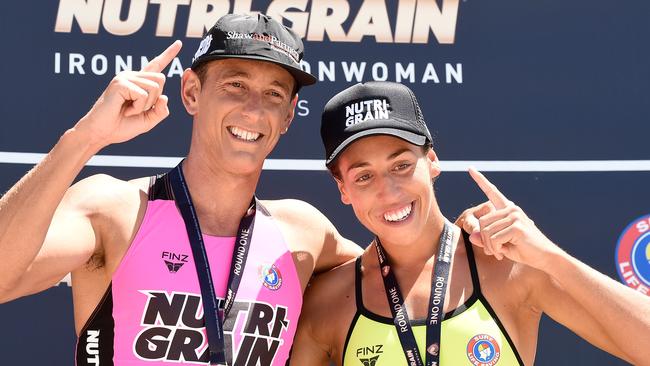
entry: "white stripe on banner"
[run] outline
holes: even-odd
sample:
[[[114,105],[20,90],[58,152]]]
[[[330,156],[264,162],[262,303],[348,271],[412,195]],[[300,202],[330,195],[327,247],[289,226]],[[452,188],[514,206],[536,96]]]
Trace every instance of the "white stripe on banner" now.
[[[476,160],[478,161],[441,161],[442,170],[450,172],[465,172],[469,166],[473,166],[480,171],[491,172],[592,172],[639,171],[650,171],[650,160],[577,160],[573,161],[565,160],[495,161]],[[85,165],[90,166],[123,167],[158,168],[172,168],[183,158],[176,157],[129,156],[113,155],[96,155]],[[320,171],[325,170],[324,161],[319,159],[267,159],[264,164],[264,170],[309,171]],[[23,164],[35,164],[41,161],[46,154],[11,152],[0,152],[0,163]]]

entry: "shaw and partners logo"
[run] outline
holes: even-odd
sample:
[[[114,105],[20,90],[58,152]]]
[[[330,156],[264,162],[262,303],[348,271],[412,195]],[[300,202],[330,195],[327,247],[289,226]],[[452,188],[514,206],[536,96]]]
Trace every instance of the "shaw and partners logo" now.
[[[54,32],[71,33],[75,22],[84,34],[98,34],[101,26],[106,32],[118,36],[127,36],[142,30],[147,18],[156,18],[155,37],[172,37],[179,22],[184,28],[185,38],[199,38],[222,16],[228,13],[255,14],[262,12],[278,20],[284,20],[300,37],[310,41],[322,41],[326,38],[332,42],[360,42],[363,37],[374,37],[377,43],[429,43],[431,32],[439,44],[453,44],[455,39],[459,0],[402,0],[395,2],[364,0],[358,8],[358,2],[350,0],[289,0],[258,1],[255,9],[250,0],[132,0],[127,2],[110,0],[59,0]],[[181,13],[184,18],[179,20]]]
[[[209,351],[204,325],[201,297],[195,294],[149,290],[151,291],[140,291],[148,297],[143,313],[141,323],[142,329],[135,338],[133,345],[134,355],[145,361],[209,363]],[[279,348],[283,343],[282,335],[288,328],[287,307],[275,306],[262,302],[235,301],[228,318],[223,323],[226,351],[233,355],[234,364],[260,364],[264,365],[271,364]],[[240,314],[245,315],[243,325],[238,319]],[[219,305],[224,301],[219,298]]]
[[[628,225],[623,231],[618,240],[616,251],[616,257],[617,271],[621,280],[630,287],[650,297],[650,214],[638,218]]]

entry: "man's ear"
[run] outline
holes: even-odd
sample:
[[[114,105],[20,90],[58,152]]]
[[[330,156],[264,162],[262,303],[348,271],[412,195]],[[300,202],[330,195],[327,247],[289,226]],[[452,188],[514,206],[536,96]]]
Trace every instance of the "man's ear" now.
[[[298,99],[298,94],[296,94],[290,103],[291,105],[287,114],[287,116],[285,122],[285,127],[281,133],[281,134],[285,134],[290,126],[295,116],[295,109],[297,105]]]
[[[436,154],[432,148],[429,148],[426,154],[427,160],[427,161],[432,179],[433,180],[437,179],[441,172],[440,164]]]
[[[194,116],[198,112],[199,108],[199,104],[198,100],[201,90],[201,82],[197,74],[192,70],[188,67],[183,73],[181,81],[181,96],[183,104],[186,110],[190,115]]]

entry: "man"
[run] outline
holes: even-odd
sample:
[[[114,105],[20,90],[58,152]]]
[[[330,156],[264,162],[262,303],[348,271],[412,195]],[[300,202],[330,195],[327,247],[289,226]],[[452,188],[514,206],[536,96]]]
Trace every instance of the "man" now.
[[[6,301],[47,289],[71,271],[75,324],[78,335],[77,365],[167,364],[171,362],[283,365],[288,357],[302,301],[302,294],[312,273],[326,270],[359,254],[360,248],[342,238],[328,220],[312,206],[296,200],[256,201],[254,194],[264,161],[292,121],[300,87],[315,83],[315,78],[299,69],[303,51],[302,41],[292,31],[267,16],[228,15],[221,18],[203,39],[190,67],[182,75],[181,96],[186,110],[193,118],[191,145],[186,159],[175,169],[164,176],[123,181],[104,175],[91,176],[69,187],[88,159],[109,144],[127,141],[150,130],[168,116],[167,97],[162,94],[165,78],[161,72],[180,50],[181,44],[177,41],[140,71],[117,74],[89,112],[62,136],[47,156],[0,199],[0,253],[7,263],[0,268],[0,302]]]
[[[352,86],[333,97],[326,105],[322,116],[321,134],[326,152],[327,165],[337,184],[343,203],[351,205],[360,222],[377,237],[358,259],[316,277],[306,294],[304,307],[292,357],[292,365],[362,365],[382,366],[409,365],[530,365],[534,363],[540,316],[545,313],[594,345],[634,364],[648,364],[647,351],[650,347],[650,299],[592,269],[563,251],[540,232],[522,210],[509,201],[480,172],[469,171],[490,201],[463,215],[462,221],[472,243],[486,250],[474,250],[468,235],[449,224],[438,207],[432,183],[440,174],[439,162],[432,148],[432,139],[413,92],[401,84],[384,82],[370,82]]]

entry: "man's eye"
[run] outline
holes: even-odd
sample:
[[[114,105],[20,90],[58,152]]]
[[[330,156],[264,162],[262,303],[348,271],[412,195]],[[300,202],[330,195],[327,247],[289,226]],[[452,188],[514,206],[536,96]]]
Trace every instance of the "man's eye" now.
[[[407,169],[412,165],[408,163],[401,163],[403,164],[398,164],[395,168],[395,170],[403,170]]]
[[[230,85],[234,87],[238,88],[242,87],[242,84],[239,82],[231,82]]]
[[[269,95],[274,98],[277,98],[284,99],[284,95],[280,92],[272,90],[268,92],[268,96]]]

